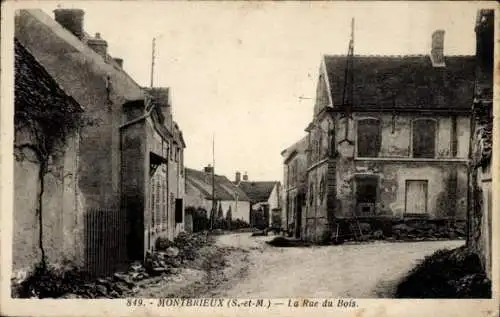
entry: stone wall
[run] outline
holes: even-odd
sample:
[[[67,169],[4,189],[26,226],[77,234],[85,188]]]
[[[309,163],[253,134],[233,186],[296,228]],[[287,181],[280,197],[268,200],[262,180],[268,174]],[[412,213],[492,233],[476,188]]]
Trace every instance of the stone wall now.
[[[379,240],[383,239],[392,240],[406,240],[410,241],[415,240],[457,239],[465,239],[466,233],[466,220],[426,219],[397,219],[386,217],[378,218],[359,218],[359,228],[355,224],[356,233],[359,237],[363,236],[363,240]],[[340,227],[339,234],[341,240],[352,240],[354,237],[348,223],[356,223],[345,220],[338,220],[334,226],[335,230],[337,223]],[[335,231],[332,236],[333,241],[335,238]]]
[[[82,203],[79,199],[79,189],[77,185],[77,176],[78,161],[77,157],[78,141],[78,134],[66,138],[66,143],[58,148],[51,157],[49,161],[48,171],[44,177],[44,191],[42,197],[42,223],[40,223],[37,209],[40,184],[38,180],[39,164],[32,150],[15,151],[14,170],[14,204],[13,257],[13,271],[31,271],[41,259],[40,238],[40,230],[42,230],[42,243],[48,263],[55,264],[60,264],[67,261],[79,266],[84,265],[84,231]],[[16,142],[24,143],[31,136],[25,131],[16,131]]]

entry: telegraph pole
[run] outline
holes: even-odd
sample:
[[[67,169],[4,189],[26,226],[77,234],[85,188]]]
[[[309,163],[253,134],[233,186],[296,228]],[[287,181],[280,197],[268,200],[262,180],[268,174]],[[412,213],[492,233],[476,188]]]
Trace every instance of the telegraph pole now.
[[[213,160],[212,165],[212,208],[210,220],[210,230],[213,230],[214,220],[216,210],[215,191],[215,138],[213,133],[212,144],[212,156]]]
[[[150,87],[153,88],[154,75],[155,57],[155,43],[156,39],[157,38],[153,37],[152,42],[152,55],[151,66],[151,70]]]

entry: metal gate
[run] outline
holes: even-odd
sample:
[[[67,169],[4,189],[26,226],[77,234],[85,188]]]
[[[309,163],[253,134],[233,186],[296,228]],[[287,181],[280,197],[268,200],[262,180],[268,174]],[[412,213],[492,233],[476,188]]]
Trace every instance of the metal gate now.
[[[101,276],[108,275],[119,269],[127,262],[126,249],[126,217],[125,213],[121,213],[119,209],[88,209],[85,215],[85,270],[92,276]]]

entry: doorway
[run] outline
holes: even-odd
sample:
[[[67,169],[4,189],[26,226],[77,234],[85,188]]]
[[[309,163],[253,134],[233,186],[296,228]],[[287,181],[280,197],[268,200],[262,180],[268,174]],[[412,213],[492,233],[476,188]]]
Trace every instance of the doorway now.
[[[377,176],[367,175],[357,176],[355,184],[356,188],[355,192],[356,202],[356,212],[358,216],[373,216],[375,213],[375,206],[377,201],[378,193],[378,185],[379,181]]]
[[[302,211],[303,199],[301,195],[298,195],[295,201],[296,215],[295,220],[296,225],[295,226],[295,236],[296,238],[300,238],[301,237],[302,219]]]
[[[427,213],[428,180],[406,180],[406,202],[405,213],[408,215],[426,215]]]

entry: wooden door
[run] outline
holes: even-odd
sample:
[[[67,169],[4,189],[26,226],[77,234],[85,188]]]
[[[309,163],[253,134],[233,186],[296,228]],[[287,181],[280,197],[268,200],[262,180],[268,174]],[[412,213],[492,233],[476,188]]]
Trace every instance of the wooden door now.
[[[427,214],[427,208],[428,186],[428,180],[406,180],[406,214],[421,215]]]

